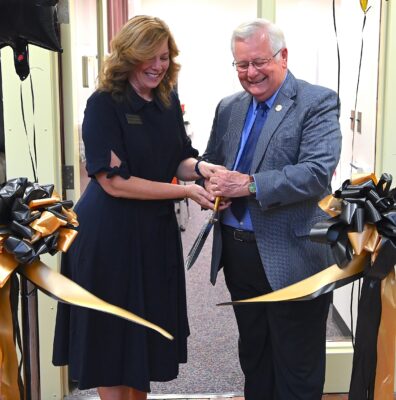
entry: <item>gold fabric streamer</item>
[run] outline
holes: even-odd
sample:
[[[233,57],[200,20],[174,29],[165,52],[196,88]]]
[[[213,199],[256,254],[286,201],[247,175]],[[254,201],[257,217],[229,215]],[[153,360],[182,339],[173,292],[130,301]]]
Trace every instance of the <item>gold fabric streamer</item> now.
[[[6,252],[0,254],[0,288],[2,288],[7,282],[9,278],[18,265],[18,263],[13,256]]]
[[[13,322],[13,317],[10,300],[10,278],[13,273],[17,272],[24,276],[47,294],[59,301],[108,313],[125,319],[156,331],[168,339],[172,340],[173,336],[160,327],[126,310],[103,301],[64,276],[52,270],[39,260],[37,255],[34,262],[18,265],[17,256],[5,250],[4,243],[8,239],[9,234],[1,234],[0,239],[0,400],[20,400],[18,381],[19,376],[18,369],[18,357],[14,341]],[[77,216],[74,211],[61,206],[56,212],[42,211],[40,216],[32,221],[29,225],[33,233],[31,239],[20,239],[21,243],[32,245],[42,238],[55,234],[59,234],[56,243],[56,247],[50,250],[67,251],[77,234],[77,230],[71,228],[78,226]],[[50,198],[39,199],[29,202],[29,207],[32,211],[31,215],[40,212],[44,206],[54,205],[62,200],[60,196],[54,192]],[[18,246],[16,246],[15,254],[17,254]]]
[[[371,253],[371,257],[374,259],[381,244],[380,237],[376,228],[372,225],[365,224],[363,232],[359,233],[355,232],[349,232],[348,237],[353,248],[354,254],[353,258],[345,268],[341,269],[335,264],[312,276],[289,286],[267,294],[248,299],[230,302],[220,304],[223,305],[256,302],[283,301],[301,299],[311,295],[325,287],[339,281],[356,276],[362,273],[366,264],[368,255],[367,253]],[[328,195],[319,202],[318,204],[321,209],[332,217],[338,216],[341,212],[341,201],[332,195]],[[376,184],[379,182],[374,174],[368,175],[356,175],[350,183],[357,185],[365,182],[371,179]]]
[[[168,339],[172,340],[173,336],[160,327],[120,307],[112,305],[102,300],[64,276],[54,271],[45,264],[38,260],[32,263],[19,266],[18,273],[24,276],[44,292],[59,301],[108,313],[125,319],[156,331]],[[13,329],[11,308],[10,301],[10,277],[19,265],[10,254],[4,253],[0,255],[0,400],[20,400],[18,384],[18,362],[15,344],[13,340]]]
[[[41,261],[37,260],[31,264],[20,266],[19,273],[24,276],[47,294],[59,301],[65,302],[71,304],[109,313],[136,323],[156,331],[165,337],[172,340],[174,338],[169,333],[160,327],[122,308],[108,303],[102,300],[64,276],[54,271]]]
[[[245,303],[264,302],[285,301],[301,299],[311,295],[328,285],[330,285],[341,280],[350,278],[363,272],[365,266],[369,255],[364,251],[359,255],[355,256],[351,262],[343,269],[341,269],[335,264],[320,272],[310,277],[291,285],[273,292],[252,298],[220,304],[221,305],[225,305]]]
[[[10,300],[10,280],[7,280],[0,290],[0,399],[9,400],[20,400],[18,382],[18,359],[14,341],[13,340],[13,329],[12,314]]]
[[[374,225],[365,224],[363,232],[349,232],[348,237],[355,255],[345,268],[341,269],[335,264],[320,272],[306,279],[271,293],[247,299],[219,304],[220,305],[233,305],[246,303],[301,300],[308,298],[315,293],[320,293],[322,289],[345,279],[352,279],[356,276],[355,280],[362,274],[369,258],[374,262],[381,247],[381,236]],[[374,400],[393,400],[394,394],[395,359],[396,349],[396,282],[394,270],[381,282],[382,292],[381,296],[382,306],[382,311],[377,343],[377,362]],[[341,200],[329,195],[319,202],[320,208],[332,217],[338,216],[341,211]],[[357,176],[352,180],[351,184],[358,185],[371,179],[377,186],[378,180],[374,174]],[[361,2],[363,7],[367,7],[367,2]]]
[[[0,399],[11,400],[19,400],[18,373],[18,362],[16,348],[13,339],[13,329],[12,314],[10,300],[10,275],[14,272],[18,265],[13,256],[5,252],[0,255]]]

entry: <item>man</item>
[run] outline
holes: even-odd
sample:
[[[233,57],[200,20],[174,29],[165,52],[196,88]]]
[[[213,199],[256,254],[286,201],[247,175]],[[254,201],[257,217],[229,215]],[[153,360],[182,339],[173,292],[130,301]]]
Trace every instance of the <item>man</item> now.
[[[226,166],[226,170],[216,172],[205,184],[211,193],[224,199],[221,224],[215,227],[211,272],[211,280],[214,285],[219,268],[224,267],[225,280],[233,300],[245,299],[279,289],[311,276],[332,264],[330,249],[309,239],[309,231],[316,222],[327,217],[317,206],[318,201],[331,192],[330,182],[340,156],[341,136],[338,118],[338,97],[334,91],[296,79],[287,68],[288,52],[282,31],[269,21],[258,19],[241,25],[233,32],[232,49],[237,74],[244,91],[223,99],[217,107],[211,134],[203,159]],[[331,293],[309,301],[252,304],[234,307],[239,333],[239,358],[245,377],[245,400],[320,400],[324,385],[326,323]]]

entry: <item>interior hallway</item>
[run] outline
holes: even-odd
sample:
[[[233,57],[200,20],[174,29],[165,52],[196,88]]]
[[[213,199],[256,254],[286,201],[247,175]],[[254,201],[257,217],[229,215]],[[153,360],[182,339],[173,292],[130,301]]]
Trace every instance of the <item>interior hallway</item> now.
[[[218,282],[215,287],[210,284],[208,278],[211,253],[211,236],[209,236],[195,265],[186,274],[187,296],[191,334],[189,341],[189,362],[180,366],[179,377],[171,382],[159,383],[152,383],[149,398],[154,400],[171,399],[222,399],[243,400],[243,375],[239,366],[237,352],[237,330],[233,312],[231,307],[219,307],[215,305],[229,300],[229,295],[224,283],[223,274],[219,274]],[[176,210],[181,210],[178,214],[185,256],[187,254],[202,225],[209,216],[209,212],[201,212],[197,204],[183,202],[176,204]],[[72,400],[99,400],[96,390],[79,391],[75,390],[65,399]],[[328,336],[333,340],[345,340],[345,333],[335,324],[330,314],[328,326]],[[345,400],[348,396],[340,394],[326,395],[322,399],[331,400]]]

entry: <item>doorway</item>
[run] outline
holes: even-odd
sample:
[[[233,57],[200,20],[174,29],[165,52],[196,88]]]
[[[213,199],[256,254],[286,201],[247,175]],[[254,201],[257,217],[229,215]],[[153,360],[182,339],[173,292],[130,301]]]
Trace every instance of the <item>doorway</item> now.
[[[231,2],[227,0],[206,0],[198,2],[193,0],[171,0],[164,2],[157,0],[129,0],[129,17],[143,13],[160,17],[169,24],[181,51],[179,60],[182,65],[178,87],[179,95],[191,127],[191,134],[194,146],[202,152],[205,147],[217,102],[223,97],[241,89],[231,65],[232,57],[229,47],[229,37],[233,28],[242,21],[256,16],[256,0],[242,0]],[[190,362],[181,371],[183,381],[175,383],[153,385],[153,395],[167,395],[175,397],[175,393],[194,396],[211,393],[237,395],[242,392],[242,376],[236,361],[236,328],[234,320],[227,315],[232,310],[214,305],[228,299],[228,295],[221,282],[214,288],[207,286],[208,266],[207,258],[203,254],[202,265],[197,264],[187,276],[189,303],[193,311],[189,313],[193,332],[190,342]],[[297,77],[322,85],[337,89],[336,43],[332,24],[331,1],[303,0],[277,0],[277,22],[284,28],[290,52],[290,68]],[[334,190],[350,175],[350,163],[352,159],[364,169],[374,169],[375,116],[376,80],[363,78],[360,90],[368,100],[363,103],[361,95],[358,105],[364,116],[363,132],[350,131],[350,111],[353,107],[357,66],[356,48],[359,50],[362,15],[357,0],[353,6],[350,1],[336,0],[337,15],[343,15],[339,37],[344,68],[341,77],[341,98],[342,102],[341,121],[344,141],[342,161],[334,178]],[[327,392],[347,392],[353,351],[350,339],[349,287],[337,290],[328,328],[328,374],[325,388]],[[83,79],[79,84],[78,104],[79,150],[82,191],[84,186],[84,150],[81,144],[81,124],[86,100],[95,88],[94,79],[98,66],[97,20],[91,16],[99,15],[96,0],[83,2],[75,1],[76,15],[83,27],[85,40],[91,40],[78,55],[82,63],[83,76],[88,77],[88,87],[84,87]],[[371,38],[365,49],[365,58],[362,76],[377,76],[376,63],[366,60],[377,60],[380,16],[380,4],[374,4],[364,35]],[[190,206],[191,219],[182,235],[186,254],[206,216]],[[219,323],[214,332],[219,332],[214,343],[209,333]],[[228,354],[228,359],[218,359],[219,349]],[[188,381],[191,375],[198,384],[193,387]],[[345,34],[347,29],[356,33],[352,37]],[[209,237],[204,252],[210,252]],[[354,150],[351,145],[353,134],[356,140]],[[220,80],[214,70],[222,72]],[[88,11],[92,18],[84,19]]]

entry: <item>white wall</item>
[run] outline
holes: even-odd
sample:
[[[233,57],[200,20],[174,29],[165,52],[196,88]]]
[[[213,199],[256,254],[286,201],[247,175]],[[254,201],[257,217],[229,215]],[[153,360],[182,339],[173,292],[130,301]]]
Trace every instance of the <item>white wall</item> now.
[[[129,3],[133,8],[134,14],[146,14],[160,17],[169,25],[180,51],[179,61],[182,66],[179,78],[178,89],[181,103],[185,105],[186,112],[185,116],[191,124],[193,145],[202,153],[206,147],[213,119],[216,106],[220,99],[241,89],[236,73],[231,64],[233,59],[230,47],[230,38],[233,29],[244,21],[256,17],[257,9],[256,0],[200,0],[169,0],[165,1],[151,0],[140,0]]]
[[[363,33],[364,45],[357,110],[363,112],[362,125],[362,133],[355,132],[353,151],[352,150],[353,132],[350,128],[350,112],[354,107],[362,36],[363,12],[358,1],[336,0],[336,13],[337,33],[340,50],[341,68],[341,82],[340,86],[341,110],[340,123],[343,136],[343,146],[340,163],[333,181],[333,189],[337,189],[345,179],[350,178],[351,171],[350,162],[360,165],[367,172],[374,172],[375,158],[378,59],[379,39],[380,1],[368,2],[372,7],[367,14],[366,24]],[[337,47],[333,21],[332,1],[314,0],[277,0],[276,21],[284,30],[289,51],[289,69],[299,78],[337,90]],[[350,301],[351,285],[335,291],[334,304],[349,327],[351,322],[349,306]],[[356,312],[354,312],[354,325],[356,322]]]
[[[378,65],[380,2],[368,2],[373,6],[368,13],[364,33],[364,47],[357,110],[363,112],[362,133],[355,133],[355,141],[352,155],[352,147],[353,133],[350,127],[350,111],[354,108],[361,44],[363,16],[359,1],[340,0],[336,1],[336,16],[338,40],[340,49],[341,67],[341,79],[340,94],[342,110],[340,120],[343,136],[343,147],[341,161],[337,173],[336,184],[341,184],[343,180],[349,179],[351,171],[350,165],[351,160],[360,165],[368,172],[373,172],[375,163],[375,132]],[[277,23],[284,28],[289,50],[289,66],[293,73],[299,78],[337,90],[337,57],[336,38],[334,30],[332,5],[332,1],[304,0],[277,0]]]
[[[78,93],[78,118],[79,124],[82,124],[86,102],[89,97],[95,89],[96,78],[98,74],[97,61],[98,52],[97,37],[97,24],[96,17],[97,11],[96,4],[96,0],[85,0],[83,1],[75,1],[75,21],[74,48],[78,65],[77,72],[77,82],[75,82]],[[89,87],[83,87],[83,65],[82,60],[83,56],[88,57],[88,66],[87,70]]]
[[[190,121],[193,133],[193,144],[202,152],[205,148],[217,103],[223,97],[241,89],[235,72],[231,66],[230,36],[233,29],[241,22],[257,16],[257,2],[252,0],[229,1],[225,0],[169,0],[165,2],[157,0],[129,0],[131,12],[130,16],[137,14],[155,15],[165,20],[173,33],[180,50],[179,60],[182,65],[179,82],[179,95],[186,108],[186,117]],[[364,31],[364,48],[357,110],[363,112],[362,134],[355,132],[352,152],[353,132],[350,128],[350,112],[354,107],[362,32],[363,14],[358,1],[336,0],[336,19],[341,58],[341,82],[340,93],[342,110],[340,120],[343,136],[343,149],[340,163],[333,181],[333,189],[338,188],[344,180],[349,178],[351,173],[350,161],[356,163],[369,172],[374,171],[375,159],[375,132],[377,88],[380,2],[371,2]],[[276,22],[284,30],[289,51],[289,68],[296,77],[337,90],[337,51],[332,12],[332,0],[276,0]],[[335,292],[335,305],[346,322],[350,324],[349,300],[350,286]]]

